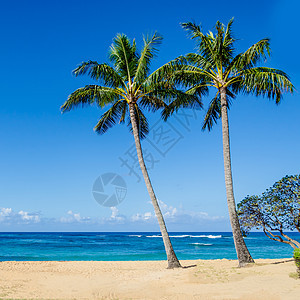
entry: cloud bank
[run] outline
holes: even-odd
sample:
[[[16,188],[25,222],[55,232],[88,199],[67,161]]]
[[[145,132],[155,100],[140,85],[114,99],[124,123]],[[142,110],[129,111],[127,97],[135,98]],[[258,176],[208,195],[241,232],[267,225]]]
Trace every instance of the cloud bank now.
[[[11,208],[0,208],[0,223],[1,227],[5,226],[6,230],[13,230],[21,228],[21,231],[31,230],[44,231],[90,231],[158,231],[159,229],[156,217],[150,202],[149,209],[144,212],[137,212],[132,215],[128,216],[120,213],[119,208],[115,207],[110,208],[111,212],[109,217],[98,217],[82,216],[80,212],[76,212],[69,210],[62,216],[58,218],[46,218],[39,212],[28,212],[24,210],[15,211]],[[205,212],[187,211],[180,207],[175,207],[159,201],[160,207],[169,230],[176,231],[218,231],[217,226],[226,230],[223,225],[229,222],[222,216],[211,216]]]

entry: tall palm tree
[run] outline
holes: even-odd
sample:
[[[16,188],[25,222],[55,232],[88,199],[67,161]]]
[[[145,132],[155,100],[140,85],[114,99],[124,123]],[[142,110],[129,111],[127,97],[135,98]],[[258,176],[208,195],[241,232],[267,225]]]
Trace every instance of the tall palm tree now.
[[[193,95],[196,93],[200,94],[208,93],[212,88],[216,88],[216,94],[210,103],[207,111],[202,129],[205,130],[206,128],[210,131],[217,120],[221,118],[222,124],[224,167],[227,201],[230,219],[236,251],[240,266],[254,262],[249,252],[243,239],[236,210],[233,188],[229,134],[228,109],[232,101],[238,93],[249,94],[257,96],[261,95],[275,100],[278,105],[284,91],[293,92],[293,86],[288,76],[283,71],[271,68],[257,66],[261,59],[265,59],[270,54],[269,39],[266,38],[261,40],[242,53],[235,55],[235,40],[232,34],[232,26],[233,20],[232,18],[226,27],[218,21],[216,24],[216,35],[211,32],[205,35],[199,26],[192,22],[184,23],[181,26],[191,34],[191,38],[197,40],[198,53],[191,53],[180,59],[184,62],[182,69],[174,73],[174,80],[187,88],[187,94]],[[162,113],[165,119],[185,103],[181,104],[179,99],[169,104],[169,107]],[[187,62],[189,66],[184,65]]]
[[[105,133],[108,129],[117,123],[123,123],[126,121],[134,137],[139,164],[144,178],[149,195],[151,199],[160,228],[167,256],[168,264],[168,268],[177,268],[181,266],[173,249],[161,211],[145,164],[141,144],[141,139],[145,137],[148,132],[148,122],[142,110],[155,111],[165,106],[165,100],[177,98],[184,102],[191,101],[195,98],[193,95],[187,95],[181,91],[176,89],[174,85],[169,85],[165,79],[172,73],[176,65],[176,61],[171,62],[164,65],[150,74],[150,65],[151,61],[157,52],[157,46],[162,42],[162,37],[157,34],[144,38],[144,45],[140,54],[138,54],[135,39],[132,43],[127,36],[123,34],[118,34],[111,45],[109,55],[109,60],[111,64],[103,63],[100,64],[95,61],[84,62],[72,72],[77,76],[87,74],[93,79],[99,81],[101,85],[88,85],[73,92],[68,98],[61,108],[62,112],[68,111],[79,105],[96,105],[101,108],[107,106],[111,107],[103,114],[94,128],[97,133],[101,134]]]

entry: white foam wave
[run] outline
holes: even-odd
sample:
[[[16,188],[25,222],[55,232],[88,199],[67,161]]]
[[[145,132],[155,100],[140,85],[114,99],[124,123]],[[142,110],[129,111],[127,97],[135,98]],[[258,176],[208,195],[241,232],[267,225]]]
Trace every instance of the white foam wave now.
[[[195,238],[208,238],[213,239],[218,238],[222,238],[222,235],[172,235],[169,237],[174,238],[188,238],[186,237]],[[145,236],[149,238],[163,237],[160,235],[154,235],[150,236]]]
[[[200,243],[191,243],[191,245],[200,245],[207,246],[211,246],[214,244]]]
[[[134,237],[141,237],[143,235],[129,235],[127,236]]]
[[[222,238],[222,235],[190,235],[190,237],[195,238],[208,238],[213,239],[218,238]]]

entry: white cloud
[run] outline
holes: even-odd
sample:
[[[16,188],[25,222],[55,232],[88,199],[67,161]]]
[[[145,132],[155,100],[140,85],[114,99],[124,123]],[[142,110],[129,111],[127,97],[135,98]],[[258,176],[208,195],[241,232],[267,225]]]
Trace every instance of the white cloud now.
[[[153,218],[154,217],[151,212],[148,212],[144,213],[138,213],[132,216],[131,219],[133,222],[140,221],[147,221]]]
[[[87,222],[91,220],[91,218],[89,217],[81,217],[80,213],[73,213],[72,209],[67,212],[68,216],[69,217],[62,217],[60,218],[60,222],[65,223],[82,222]]]
[[[176,226],[184,225],[189,226],[197,226],[206,227],[210,224],[215,224],[224,221],[224,217],[218,216],[211,216],[206,212],[198,211],[189,211],[185,210],[181,207],[175,207],[164,202],[159,200],[158,202],[165,220],[168,224],[172,224]],[[157,220],[155,214],[150,212],[140,212],[133,215],[130,219],[131,222],[137,222],[147,224],[151,223],[152,225],[157,224]],[[152,206],[152,202],[148,202],[151,206]]]
[[[23,210],[16,212],[11,208],[0,208],[0,224],[12,227],[16,225],[20,226],[33,224],[39,224],[40,227],[45,229],[53,227],[54,228],[68,228],[73,225],[82,226],[79,228],[100,228],[99,226],[107,228],[111,226],[123,226],[131,229],[138,228],[135,226],[139,226],[144,229],[149,228],[157,228],[157,220],[150,201],[151,210],[149,210],[150,206],[145,212],[137,212],[133,215],[127,216],[120,213],[119,208],[115,207],[110,208],[111,214],[106,217],[83,217],[80,212],[75,212],[72,210],[68,210],[64,216],[56,218],[42,217],[41,213],[30,212]],[[219,226],[218,224],[224,223],[225,218],[218,216],[211,216],[206,212],[198,211],[186,211],[181,206],[177,207],[173,206],[161,201],[159,201],[160,206],[164,217],[167,223],[172,226],[171,228],[181,229],[186,228],[210,228],[214,226]]]
[[[27,222],[31,222],[31,221],[35,223],[36,223],[40,222],[40,218],[39,215],[31,213],[26,212],[21,210],[21,211],[18,212],[18,215],[20,215],[21,219]]]
[[[191,211],[185,210],[180,206],[181,207],[176,207],[169,205],[164,202],[160,200],[158,200],[159,205],[161,209],[162,213],[164,217],[167,222],[182,224],[189,224],[202,222],[206,221],[213,222],[225,221],[223,216],[210,216],[207,212],[199,211]],[[144,214],[142,213],[136,213],[132,218],[133,221],[145,221]],[[151,201],[147,202],[152,205]],[[156,215],[151,216],[154,218],[155,216]]]
[[[210,216],[207,212],[199,211],[188,211],[183,209],[182,207],[178,208],[172,206],[168,206],[165,202],[159,201],[163,214],[166,219],[172,219],[176,220],[176,221],[180,219],[183,220],[184,218],[189,219],[209,220],[210,221],[218,220],[222,220],[225,218],[222,216]]]
[[[27,223],[25,224],[32,223],[36,223],[40,222],[40,217],[39,213],[30,213],[22,210],[18,212],[19,213],[14,212],[12,208],[0,208],[0,222],[5,223],[11,223],[22,224]]]
[[[111,217],[110,215],[109,221],[111,221],[124,222],[126,219],[126,217],[122,215],[119,214],[119,210],[115,207],[110,207],[111,211]]]
[[[11,215],[12,213],[12,208],[1,208],[0,211],[0,219]]]
[[[175,218],[178,214],[178,210],[177,208],[172,206],[168,206],[167,204],[160,200],[158,201],[161,208],[163,214],[165,218]]]
[[[111,215],[110,219],[111,218],[112,219],[116,219],[119,211],[118,210],[116,207],[112,207],[110,208],[112,212]]]

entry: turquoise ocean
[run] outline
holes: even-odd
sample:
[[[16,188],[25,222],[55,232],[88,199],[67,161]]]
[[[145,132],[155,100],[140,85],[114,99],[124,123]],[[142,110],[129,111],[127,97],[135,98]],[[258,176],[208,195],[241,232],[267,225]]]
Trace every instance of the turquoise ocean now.
[[[19,233],[16,232],[12,233],[0,233],[0,261],[82,261],[126,261],[149,260],[166,260],[163,242],[160,233],[154,232],[113,232],[108,233],[104,232],[78,233],[70,232],[58,233]],[[236,259],[236,255],[232,235],[232,233],[226,232],[171,232],[170,237],[174,248],[178,258],[182,260],[195,259]],[[251,233],[245,239],[247,245],[254,259],[263,258],[287,258],[292,257],[293,248],[288,245],[270,240],[262,233]],[[299,233],[289,233],[289,236],[300,241],[300,237]]]

